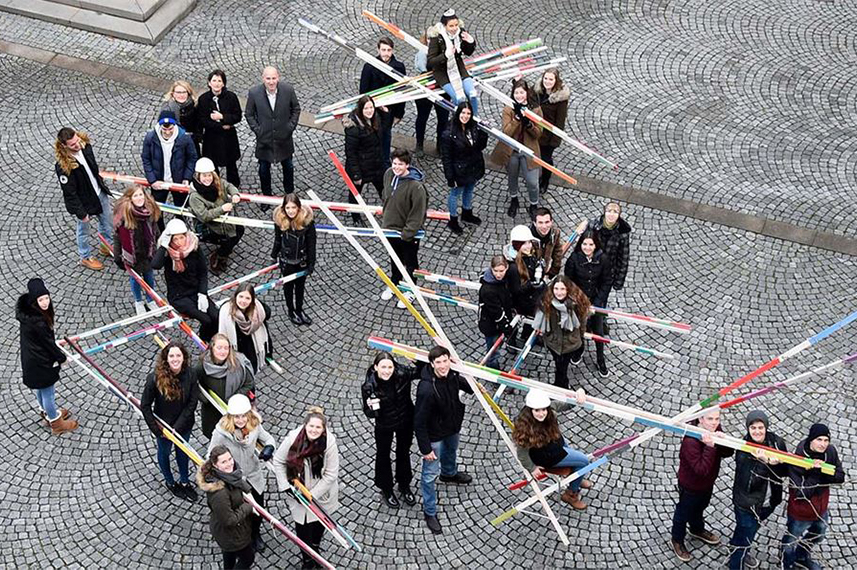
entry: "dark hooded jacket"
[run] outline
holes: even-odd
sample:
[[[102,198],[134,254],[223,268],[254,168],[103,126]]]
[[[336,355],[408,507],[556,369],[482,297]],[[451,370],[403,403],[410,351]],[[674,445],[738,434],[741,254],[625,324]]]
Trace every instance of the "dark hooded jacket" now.
[[[497,280],[489,266],[480,279],[481,286],[478,293],[479,313],[479,329],[485,336],[492,336],[506,332],[513,317],[513,307],[512,296],[509,286],[509,279],[508,270],[503,280]]]
[[[735,455],[735,478],[733,486],[733,502],[736,507],[753,512],[762,520],[766,519],[782,501],[783,490],[781,483],[775,483],[771,481],[780,481],[788,474],[788,464],[770,465],[755,458],[752,454],[742,451],[737,451]],[[765,440],[761,445],[777,449],[786,452],[787,448],[785,440],[768,430]],[[770,488],[770,504],[766,507],[764,503]],[[748,432],[744,439],[750,443],[754,443]]]
[[[565,275],[586,294],[592,304],[597,307],[605,308],[612,284],[613,274],[608,258],[604,255],[602,250],[595,250],[591,262],[581,250],[577,248],[568,259],[565,266]]]
[[[170,166],[172,181],[176,183],[192,180],[197,159],[197,155],[193,141],[190,135],[186,134],[183,128],[177,127],[170,158]],[[160,136],[157,131],[161,127],[156,127],[146,134],[143,144],[142,155],[142,160],[145,176],[150,184],[164,180],[165,173],[164,166],[164,153]]]
[[[459,390],[473,394],[472,390],[466,380],[455,371],[450,370],[446,378],[440,379],[435,376],[433,369],[429,364],[423,368],[417,391],[415,410],[414,427],[420,453],[425,456],[432,451],[431,442],[436,442],[459,432],[463,421],[465,406],[459,399]]]
[[[395,175],[392,168],[388,169],[384,175],[382,228],[400,231],[402,239],[407,242],[412,242],[419,230],[423,227],[426,216],[428,197],[423,181],[425,177],[421,170],[411,166],[407,174],[401,178]]]
[[[606,228],[603,223],[604,217],[603,215],[598,218],[590,220],[588,227],[598,232],[601,247],[612,268],[612,288],[619,291],[623,288],[628,269],[630,252],[630,235],[632,228],[623,218],[619,218],[616,225],[611,229]]]
[[[817,520],[827,512],[829,506],[830,490],[830,484],[842,484],[845,480],[845,474],[836,449],[831,443],[823,454],[811,451],[808,440],[804,439],[796,447],[794,454],[819,460],[836,466],[833,476],[825,474],[819,469],[805,469],[801,467],[789,465],[788,469],[791,485],[789,489],[788,516],[792,518],[803,521],[812,521]]]
[[[692,492],[703,493],[712,491],[720,468],[721,458],[733,456],[735,450],[717,445],[710,447],[695,437],[685,436],[682,440],[679,457],[680,461],[678,473],[678,482],[681,487]],[[691,425],[699,425],[698,419],[691,422]],[[722,428],[718,425],[717,432],[722,432]]]
[[[378,379],[373,366],[368,370],[361,388],[362,405],[364,414],[369,418],[374,418],[376,429],[391,431],[413,425],[414,405],[411,396],[411,388],[412,382],[420,377],[421,367],[413,367],[396,364],[392,377],[386,381]],[[378,410],[372,410],[365,401],[372,396],[380,400],[380,406]]]
[[[210,517],[210,531],[223,552],[236,552],[248,546],[252,540],[252,528],[251,519],[254,507],[244,501],[242,491],[238,488],[227,484],[223,481],[215,478],[209,481],[205,480],[202,476],[202,472],[198,471],[196,477],[197,484],[206,494],[207,502],[211,512]]]
[[[440,143],[440,149],[444,174],[449,187],[453,188],[475,183],[485,175],[485,165],[483,153],[488,143],[488,137],[487,133],[477,128],[475,122],[471,120],[464,128],[457,128],[455,114],[442,136]]]
[[[55,384],[59,378],[60,364],[66,361],[66,354],[56,345],[54,331],[49,327],[40,310],[29,301],[29,294],[25,293],[19,297],[16,306],[16,318],[20,324],[20,352],[24,385],[31,389],[40,389],[47,388]]]
[[[359,181],[367,183],[382,179],[386,168],[383,160],[382,145],[381,124],[385,121],[384,117],[385,113],[377,107],[375,112],[379,114],[379,129],[374,129],[360,121],[355,114],[360,111],[356,110],[342,119],[345,136],[346,171],[353,181]]]

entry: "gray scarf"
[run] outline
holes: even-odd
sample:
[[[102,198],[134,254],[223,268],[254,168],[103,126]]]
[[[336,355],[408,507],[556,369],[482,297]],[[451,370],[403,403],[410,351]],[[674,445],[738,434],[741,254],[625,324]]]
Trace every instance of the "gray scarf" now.
[[[230,370],[226,362],[219,364],[214,364],[210,359],[210,355],[206,354],[203,359],[203,367],[206,375],[215,378],[225,378],[225,400],[235,394],[243,383],[247,374],[252,374],[252,367],[247,359],[237,352],[235,354],[238,364],[234,370]]]
[[[560,329],[566,331],[572,331],[580,327],[580,322],[575,311],[569,311],[566,303],[553,299],[550,305],[558,311],[560,319]],[[533,328],[541,331],[545,334],[551,332],[550,319],[546,317],[543,311],[539,310],[533,320]]]
[[[252,488],[250,484],[244,477],[243,473],[240,468],[239,464],[235,460],[233,472],[229,473],[223,472],[213,467],[211,473],[214,477],[233,487],[237,488],[246,493],[250,493]]]

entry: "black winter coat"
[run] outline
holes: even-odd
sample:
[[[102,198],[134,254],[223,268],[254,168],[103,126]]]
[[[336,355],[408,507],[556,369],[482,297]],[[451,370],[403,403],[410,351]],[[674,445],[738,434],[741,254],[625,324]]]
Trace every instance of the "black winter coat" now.
[[[481,286],[478,295],[479,317],[479,329],[485,336],[492,336],[506,332],[513,317],[513,309],[512,294],[510,290],[508,273],[503,280],[498,281],[489,268],[480,279]]]
[[[527,267],[530,278],[522,285],[516,262],[510,262],[508,271],[506,276],[512,296],[513,302],[517,313],[533,317],[546,288],[544,280],[534,281],[537,266],[544,265],[543,260],[533,256],[523,256],[524,263]]]
[[[429,41],[427,55],[427,69],[433,73],[433,76],[439,87],[450,82],[447,68],[446,45],[440,31],[443,25],[438,23],[426,30]],[[474,54],[476,42],[466,42],[462,40],[460,44],[461,50],[455,54],[456,64],[460,76],[462,80],[470,76],[464,63],[463,56],[469,56]],[[461,26],[462,33],[466,30]]]
[[[588,227],[598,232],[601,248],[612,266],[613,278],[612,288],[619,291],[623,288],[628,269],[630,253],[630,240],[631,226],[621,216],[613,229],[608,229],[603,226],[603,215],[599,218],[590,220]]]
[[[739,508],[752,511],[762,520],[766,519],[782,501],[783,495],[782,484],[773,483],[768,480],[781,480],[788,475],[788,464],[783,463],[773,466],[758,460],[752,454],[742,451],[737,451],[735,455],[735,476],[732,495],[734,505]],[[780,437],[768,431],[763,445],[787,452],[786,442]],[[770,486],[770,506],[764,506],[764,502]],[[749,442],[754,443],[749,434],[744,439]]]
[[[223,166],[240,159],[240,148],[237,133],[235,127],[242,119],[242,110],[236,94],[224,88],[215,102],[213,94],[210,90],[200,96],[197,102],[197,115],[198,123],[202,132],[202,155],[209,158],[218,166]],[[222,121],[215,121],[211,119],[211,113],[217,110],[223,115]],[[228,125],[232,127],[228,129],[223,128]]]
[[[243,494],[241,490],[218,479],[207,481],[203,479],[202,473],[198,471],[196,478],[198,486],[206,493],[207,502],[211,512],[210,517],[210,531],[223,552],[236,552],[248,546],[252,540],[252,527],[253,507],[243,500]]]
[[[380,126],[378,130],[367,127],[352,114],[342,119],[345,136],[346,171],[353,181],[359,180],[365,183],[382,179],[387,167],[383,160]],[[383,120],[384,112],[377,108],[375,113],[380,113],[379,121]]]
[[[159,247],[154,254],[151,266],[154,270],[164,269],[164,273],[167,289],[167,297],[171,304],[179,299],[191,297],[195,299],[199,293],[208,293],[207,269],[206,264],[198,247],[184,259],[185,270],[179,274],[174,270],[172,260],[164,247]]]
[[[59,163],[55,163],[55,172],[58,178],[63,195],[64,203],[67,211],[81,220],[90,215],[98,215],[102,213],[101,203],[98,196],[99,191],[105,192],[108,196],[112,196],[100,175],[98,167],[91,144],[86,144],[82,150],[83,156],[98,184],[98,188],[93,190],[88,174],[83,166],[79,165],[68,172],[64,171]]]
[[[165,399],[156,386],[155,373],[150,373],[147,377],[140,404],[143,415],[148,427],[156,437],[164,437],[155,419],[155,415],[181,433],[191,430],[194,424],[194,416],[199,396],[199,389],[197,380],[192,366],[188,366],[179,376],[182,395],[176,400],[171,401]]]
[[[60,364],[66,361],[67,357],[61,349],[56,345],[54,332],[48,325],[37,306],[33,306],[29,301],[29,295],[25,293],[19,297],[16,306],[16,318],[20,324],[20,352],[24,385],[31,389],[40,389],[47,388],[55,384],[59,378]]]
[[[278,90],[274,110],[271,109],[264,84],[258,85],[250,89],[248,93],[245,111],[245,118],[249,126],[256,136],[255,156],[259,160],[275,163],[291,158],[294,152],[293,133],[298,126],[301,109],[293,87],[289,84],[281,80],[278,84]]]
[[[565,275],[586,294],[592,304],[597,307],[606,308],[608,296],[612,285],[613,273],[608,259],[601,250],[596,250],[590,262],[584,253],[578,249],[567,260],[565,266]]]
[[[272,258],[280,264],[281,269],[285,269],[286,265],[297,266],[307,270],[308,275],[313,272],[316,259],[316,250],[317,234],[314,222],[311,222],[301,230],[294,230],[290,229],[283,231],[275,224],[274,242],[271,254]]]
[[[391,85],[397,81],[385,73],[366,63],[362,68],[359,86],[359,93],[363,94],[368,93],[377,89]],[[404,115],[405,111],[405,103],[387,106],[391,117],[384,119],[387,126],[391,125],[392,119],[395,118],[401,119]],[[392,56],[388,65],[403,75],[407,74],[404,63]],[[376,56],[376,59],[381,60],[380,56]]]
[[[565,441],[561,434],[559,439],[551,442],[542,447],[528,449],[530,457],[534,464],[540,467],[548,469],[553,467],[568,455],[564,448]]]
[[[378,379],[374,368],[370,368],[367,372],[361,388],[362,405],[364,414],[369,418],[374,418],[376,429],[388,430],[392,431],[405,426],[413,426],[414,406],[411,396],[411,388],[412,382],[420,377],[421,368],[400,365],[396,364],[392,378],[386,381]],[[372,396],[380,400],[380,406],[379,410],[372,410],[365,401]]]
[[[414,421],[414,429],[421,455],[427,455],[432,451],[431,442],[439,441],[460,431],[464,415],[465,406],[460,400],[458,392],[462,390],[472,394],[472,390],[466,380],[451,369],[445,379],[436,378],[431,365],[426,365],[421,372],[421,378],[417,390]]]
[[[444,173],[449,187],[454,188],[477,182],[485,173],[485,165],[483,153],[488,143],[488,134],[476,127],[472,120],[466,130],[458,129],[451,121],[450,125],[442,135],[440,148]]]

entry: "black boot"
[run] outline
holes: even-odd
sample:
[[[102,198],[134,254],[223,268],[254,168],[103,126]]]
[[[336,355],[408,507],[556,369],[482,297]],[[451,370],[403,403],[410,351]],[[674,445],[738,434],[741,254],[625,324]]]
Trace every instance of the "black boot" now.
[[[528,206],[528,213],[531,220],[535,220],[535,212],[538,207],[537,205],[532,205],[532,204]]]
[[[462,222],[469,223],[476,225],[480,225],[482,221],[479,217],[474,214],[472,209],[463,209],[461,218]]]
[[[312,323],[312,320],[306,313],[303,309],[300,309],[296,311],[296,316],[303,322],[300,324],[309,325]]]
[[[459,224],[457,215],[456,217],[451,215],[448,224],[447,224],[449,228],[454,234],[459,235],[463,233],[463,229]]]
[[[507,211],[507,216],[514,218],[518,211],[519,206],[519,202],[517,197],[511,199]]]
[[[295,312],[293,299],[287,296],[286,297],[287,306],[288,312],[288,317],[291,322],[296,325],[300,325],[304,323],[303,322],[299,314]]]
[[[358,214],[352,212],[351,216],[353,225],[358,227],[362,227],[364,225],[362,216]]]

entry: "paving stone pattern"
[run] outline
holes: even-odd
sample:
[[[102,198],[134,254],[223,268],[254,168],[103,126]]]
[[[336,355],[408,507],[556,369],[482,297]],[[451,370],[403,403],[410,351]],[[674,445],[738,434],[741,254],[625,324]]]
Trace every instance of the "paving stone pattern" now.
[[[471,397],[462,434],[460,465],[476,477],[467,489],[440,485],[440,517],[446,533],[436,538],[425,529],[419,507],[389,511],[372,486],[372,426],[360,411],[359,386],[373,354],[365,346],[370,334],[428,347],[423,331],[406,312],[378,300],[381,286],[345,241],[327,235],[320,237],[319,262],[309,284],[307,307],[315,323],[298,329],[288,322],[279,291],[265,294],[274,309],[271,332],[284,375],[266,369],[258,379],[260,406],[266,425],[278,441],[299,422],[306,405],[322,403],[341,442],[342,507],[335,515],[366,549],[359,555],[324,540],[324,554],[340,568],[682,568],[666,546],[673,508],[679,438],[665,435],[595,471],[588,510],[580,514],[551,499],[572,543],[562,547],[546,520],[521,513],[495,530],[488,521],[528,495],[504,489],[517,475],[497,434]],[[695,331],[685,337],[614,322],[612,336],[678,354],[677,361],[660,361],[608,348],[609,379],[596,376],[591,346],[581,368],[572,370],[572,384],[599,396],[672,415],[853,311],[857,266],[853,258],[636,206],[624,214],[634,228],[631,267],[625,289],[611,297],[610,306],[692,323]],[[39,423],[33,398],[20,381],[17,326],[9,311],[0,357],[4,381],[0,399],[5,434],[0,472],[2,567],[15,568],[218,568],[220,554],[208,531],[208,506],[175,501],[162,487],[151,434],[129,408],[71,364],[64,366],[57,399],[82,421],[75,433],[55,438]],[[6,174],[4,222],[0,228],[0,281],[10,308],[30,276],[43,275],[55,298],[60,335],[80,332],[132,313],[127,278],[111,265],[98,274],[76,266],[73,220],[65,213],[53,171],[51,143],[58,125],[72,124],[90,132],[102,167],[140,173],[139,148],[159,102],[156,93],[2,54],[0,109],[10,121],[0,140],[0,167]],[[221,53],[233,87],[242,92],[250,83],[253,67],[274,53],[294,53],[294,76],[307,101],[318,103],[343,95],[351,81],[351,60],[295,32],[294,15],[324,13],[324,6],[295,5],[294,14],[284,14],[281,3],[262,3],[251,13],[236,3],[200,2],[200,7],[155,50],[42,24],[4,18],[2,35],[92,57],[150,73],[203,72]],[[625,40],[621,28],[661,36],[640,61],[661,57],[659,50],[694,30],[691,15],[708,14],[703,22],[723,22],[721,43],[760,41],[754,27],[745,28],[762,5],[695,5],[633,3],[621,12],[578,7],[558,37],[582,37],[583,22],[605,26],[617,40],[597,35],[609,53]],[[854,473],[854,372],[841,371],[757,400],[773,419],[773,428],[793,446],[815,420],[828,423],[847,470]],[[505,215],[505,177],[491,171],[477,189],[476,210],[487,222],[457,238],[433,221],[420,251],[423,268],[474,279],[514,225]],[[342,149],[342,138],[322,131],[301,129],[297,136],[297,187],[302,192],[313,189],[326,199],[343,199],[346,193],[324,153]],[[850,568],[855,557],[854,485],[833,490],[830,534],[816,552],[827,568]],[[98,355],[97,361],[138,396],[157,350],[148,338]],[[574,445],[589,451],[633,433],[623,422],[574,410],[563,415],[562,428]],[[848,328],[754,382],[753,387],[784,379],[852,352],[854,333]],[[472,312],[439,304],[435,313],[464,358],[477,359],[484,349]],[[269,264],[270,233],[251,228],[229,263],[229,279]],[[564,231],[601,207],[591,195],[555,190],[545,198]],[[725,461],[708,518],[712,531],[731,534],[733,461]],[[805,59],[824,56],[814,37],[849,46],[844,14],[827,27],[803,21]],[[765,567],[774,568],[785,517],[782,509],[763,526],[754,551]],[[295,567],[298,551],[277,535],[267,531],[268,551],[257,559],[260,568]],[[334,9],[331,25],[367,43],[375,33],[354,18],[356,6]],[[696,569],[723,566],[728,550],[689,541]],[[424,159],[432,207],[445,208],[446,191],[437,161]],[[259,188],[248,128],[239,127],[245,187]],[[526,362],[522,373],[548,382],[552,376],[551,357],[538,350]],[[724,430],[742,436],[744,414],[756,405],[744,404],[724,414]],[[288,523],[288,512],[271,479],[268,497],[272,512]],[[768,30],[797,5],[767,11],[756,25]],[[522,407],[522,395],[508,391],[501,404],[513,416]],[[516,38],[525,32],[511,27],[494,30],[496,38]],[[818,4],[812,13],[817,19],[836,11],[836,4]],[[698,69],[700,83],[720,72],[715,64]],[[381,245],[366,239],[367,248],[379,261],[385,259]],[[401,9],[397,21],[413,29],[417,22]],[[241,205],[241,215],[264,217],[256,206]],[[770,31],[767,42],[786,42],[794,38]],[[202,452],[208,442],[197,432],[191,442]],[[843,114],[834,100],[814,104]],[[751,82],[731,85],[737,92],[751,91]],[[668,177],[652,187],[672,192]],[[565,9],[550,2],[544,9],[555,15]],[[210,54],[187,49],[194,45],[216,49]],[[653,131],[638,124],[640,136],[654,137]],[[644,16],[659,22],[647,31]]]

